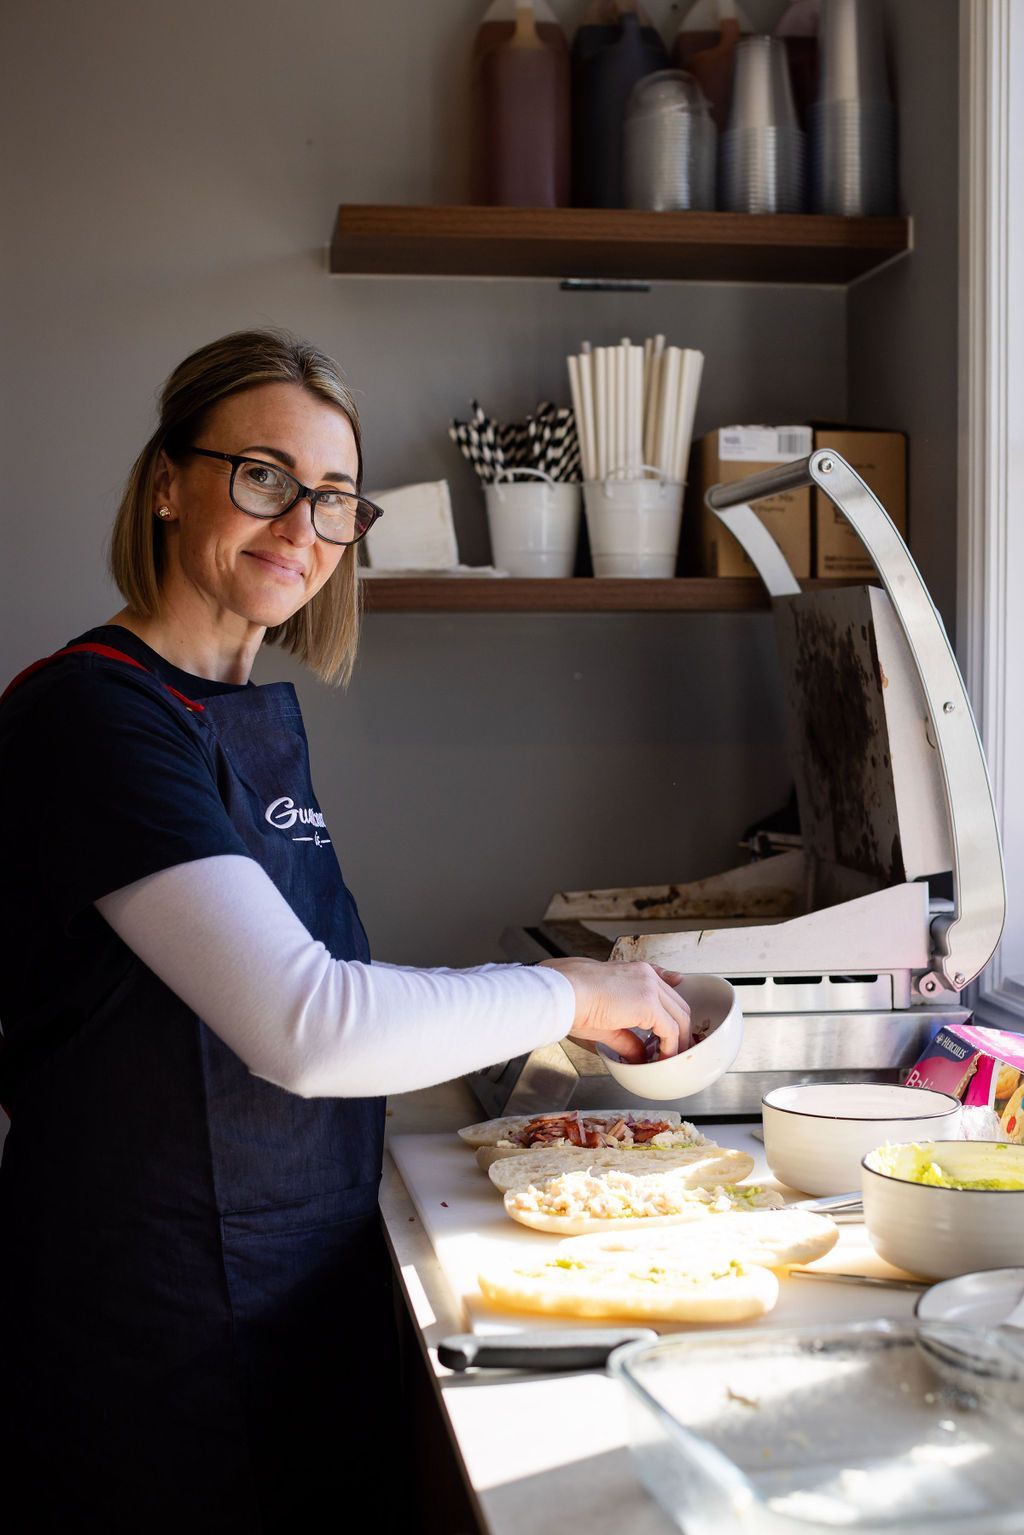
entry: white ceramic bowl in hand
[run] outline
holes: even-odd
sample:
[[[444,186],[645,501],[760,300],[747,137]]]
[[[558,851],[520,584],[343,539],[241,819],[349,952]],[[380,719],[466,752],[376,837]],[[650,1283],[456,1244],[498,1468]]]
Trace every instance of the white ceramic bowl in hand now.
[[[861,1162],[866,1153],[886,1142],[956,1139],[960,1132],[960,1103],[954,1096],[930,1090],[871,1083],[837,1082],[784,1086],[773,1089],[762,1100],[765,1155],[771,1171],[780,1182],[808,1194],[820,1196],[858,1191],[861,1186]]]
[[[864,1218],[868,1236],[879,1255],[894,1266],[926,1278],[943,1279],[979,1270],[1020,1264],[1024,1223],[1024,1187],[993,1190],[959,1189],[923,1184],[910,1176],[923,1158],[937,1161],[943,1170],[958,1181],[997,1179],[1024,1184],[1024,1145],[984,1141],[930,1142],[872,1150],[863,1160]]]
[[[743,1035],[742,1015],[736,992],[729,982],[719,977],[699,975],[685,978],[675,989],[690,1008],[692,1027],[709,1029],[704,1038],[675,1056],[638,1064],[626,1063],[609,1046],[597,1045],[609,1072],[624,1089],[640,1099],[663,1101],[682,1100],[708,1087],[728,1071],[739,1051]]]

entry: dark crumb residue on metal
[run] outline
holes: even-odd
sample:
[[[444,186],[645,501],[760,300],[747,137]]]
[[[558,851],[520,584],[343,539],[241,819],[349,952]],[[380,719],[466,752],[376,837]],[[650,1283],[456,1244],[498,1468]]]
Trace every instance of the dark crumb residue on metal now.
[[[640,913],[652,908],[666,906],[678,899],[680,892],[677,886],[673,885],[667,888],[663,895],[644,897],[638,897],[631,903],[635,913]]]
[[[855,642],[854,632],[829,622],[818,611],[793,609],[797,680],[801,702],[801,735],[807,758],[805,778],[816,822],[832,827],[836,861],[887,881],[904,879],[898,835],[884,850],[879,844],[871,813],[879,752],[884,745],[884,716],[880,721],[877,704],[879,665],[873,630],[862,624],[859,631],[869,650],[870,671]],[[884,769],[889,770],[888,753],[883,754]]]

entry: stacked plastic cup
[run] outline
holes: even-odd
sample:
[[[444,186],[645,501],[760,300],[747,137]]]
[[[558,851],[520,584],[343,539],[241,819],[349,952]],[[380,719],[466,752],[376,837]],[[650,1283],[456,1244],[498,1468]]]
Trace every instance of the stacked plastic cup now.
[[[766,36],[751,36],[738,43],[735,54],[735,72],[729,125],[722,137],[720,160],[720,206],[729,211],[751,213],[796,213],[805,207],[805,137],[798,125],[783,41]]]
[[[820,94],[809,115],[811,210],[850,217],[893,214],[897,208],[897,148],[896,115],[888,84],[882,21],[877,0],[826,0],[822,12],[820,39]]]
[[[637,83],[632,92],[625,125],[624,156],[627,206],[661,210],[714,209],[717,132],[706,100],[693,76],[679,70],[665,70],[649,75]]]

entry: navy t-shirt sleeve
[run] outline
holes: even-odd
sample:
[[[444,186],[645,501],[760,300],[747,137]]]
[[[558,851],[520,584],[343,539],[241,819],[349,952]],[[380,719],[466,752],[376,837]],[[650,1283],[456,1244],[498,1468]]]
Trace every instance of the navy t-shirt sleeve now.
[[[56,919],[65,927],[97,899],[167,867],[222,854],[249,855],[218,794],[215,763],[188,711],[152,678],[141,678],[124,665],[75,659],[33,679],[31,704],[14,733],[4,774],[9,790],[40,808],[34,837],[42,888],[48,891]]]

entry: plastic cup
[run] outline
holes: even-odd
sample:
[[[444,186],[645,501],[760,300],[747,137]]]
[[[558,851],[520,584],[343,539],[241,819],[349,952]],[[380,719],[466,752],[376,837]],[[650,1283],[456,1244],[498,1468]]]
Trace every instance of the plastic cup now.
[[[822,10],[819,39],[820,57],[819,103],[859,100],[888,101],[890,97],[887,75],[881,14],[876,0],[829,0]]]
[[[733,93],[728,128],[732,130],[798,126],[784,44],[779,39],[759,35],[743,39],[736,48]]]

